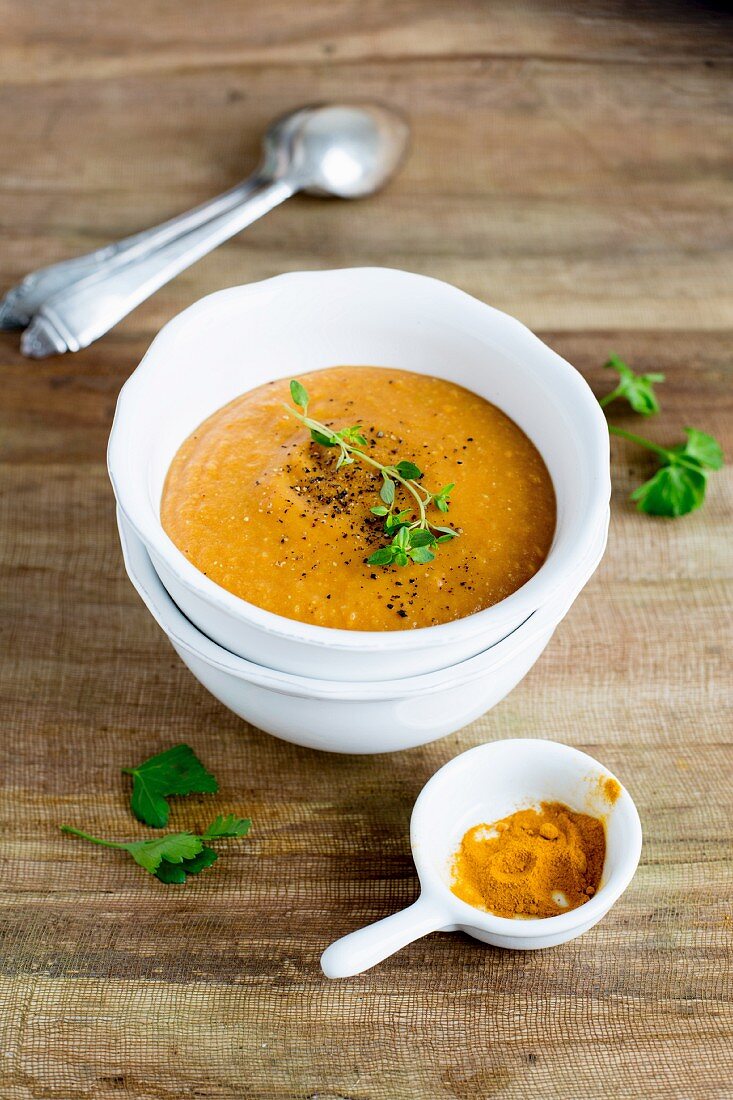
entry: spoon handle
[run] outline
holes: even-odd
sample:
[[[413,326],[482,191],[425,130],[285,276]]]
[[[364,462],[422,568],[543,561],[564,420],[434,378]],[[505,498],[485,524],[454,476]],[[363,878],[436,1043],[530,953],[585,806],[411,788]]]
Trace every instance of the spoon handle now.
[[[209,252],[295,193],[297,185],[285,180],[260,179],[253,182],[244,198],[235,205],[188,232],[176,236],[165,244],[119,267],[88,277],[53,296],[42,305],[21,338],[21,350],[25,355],[36,358],[78,350],[91,344],[162,286]]]
[[[83,255],[47,266],[30,273],[17,285],[9,290],[0,303],[0,331],[20,330],[30,323],[32,317],[48,299],[86,278],[99,274],[105,274],[147,254],[176,238],[198,227],[242,202],[258,184],[257,178],[253,177],[196,207],[162,223]]]
[[[343,937],[329,946],[321,955],[321,966],[326,978],[339,978],[357,975],[377,964],[415,940],[432,932],[452,928],[450,917],[422,894],[411,906]]]

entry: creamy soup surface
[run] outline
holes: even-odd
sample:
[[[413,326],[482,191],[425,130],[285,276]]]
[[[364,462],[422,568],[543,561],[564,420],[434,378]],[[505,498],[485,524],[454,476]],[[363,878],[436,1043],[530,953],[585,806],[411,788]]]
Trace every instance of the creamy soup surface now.
[[[557,512],[550,475],[537,449],[515,423],[500,410],[472,392],[444,380],[387,368],[339,366],[299,376],[310,396],[309,415],[335,429],[361,423],[368,453],[386,465],[407,459],[421,467],[424,484],[433,492],[454,481],[449,514],[428,511],[436,523],[456,528],[461,536],[437,547],[434,562],[404,566],[370,566],[364,559],[390,541],[379,518],[370,514],[382,482],[378,471],[360,462],[335,470],[336,451],[311,442],[307,429],[286,413],[282,403],[291,405],[288,379],[272,382],[240,396],[205,420],[181,446],[169,468],[161,503],[162,525],[174,543],[199,570],[225,589],[258,606],[288,618],[330,627],[376,631],[424,627],[456,620],[493,605],[525,584],[542,565],[552,542]],[[397,503],[408,508],[411,497],[398,485]]]

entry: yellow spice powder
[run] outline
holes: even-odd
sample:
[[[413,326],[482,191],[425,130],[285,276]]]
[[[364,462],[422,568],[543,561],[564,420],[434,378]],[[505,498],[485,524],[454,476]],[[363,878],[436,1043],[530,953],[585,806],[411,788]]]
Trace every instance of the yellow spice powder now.
[[[521,810],[493,824],[480,824],[467,831],[454,858],[452,892],[469,904],[503,917],[541,918],[555,916],[584,904],[599,888],[606,851],[605,829],[602,821],[587,814],[578,813],[559,802],[543,803],[539,807]]]
[[[615,779],[609,776],[601,776],[598,780],[598,790],[601,796],[606,801],[612,805],[617,801],[620,796],[622,788],[619,782]]]

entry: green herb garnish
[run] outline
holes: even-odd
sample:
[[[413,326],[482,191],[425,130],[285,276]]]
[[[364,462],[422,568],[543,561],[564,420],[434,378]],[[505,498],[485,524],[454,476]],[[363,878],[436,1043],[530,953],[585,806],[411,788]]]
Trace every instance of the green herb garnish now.
[[[197,874],[214,863],[218,857],[207,841],[229,837],[240,838],[248,834],[252,821],[229,814],[224,817],[218,816],[201,836],[185,832],[168,834],[148,840],[125,842],[112,841],[94,836],[67,825],[59,826],[62,832],[73,835],[102,846],[128,852],[136,863],[165,883],[183,884],[188,876]]]
[[[180,744],[150,758],[133,768],[122,768],[123,773],[133,776],[133,785],[130,804],[133,813],[142,822],[156,828],[164,828],[168,821],[170,808],[165,796],[198,793],[214,793],[218,791],[218,781],[204,766],[189,746],[185,744]]]
[[[685,442],[670,448],[663,447],[647,439],[610,424],[609,432],[651,450],[660,459],[660,466],[653,476],[632,492],[630,499],[636,503],[638,510],[648,514],[675,518],[694,511],[704,503],[709,473],[720,469],[724,463],[722,448],[713,436],[693,428],[684,428],[687,438]],[[619,372],[620,382],[616,389],[598,402],[604,407],[617,398],[625,399],[637,413],[647,417],[657,413],[661,407],[653,388],[655,384],[664,381],[664,375],[657,373],[638,375],[617,356],[612,354],[605,365]]]
[[[458,536],[458,532],[447,526],[435,525],[427,515],[427,510],[433,506],[441,513],[448,513],[450,502],[449,496],[455,486],[452,482],[436,492],[429,491],[420,481],[424,474],[414,462],[404,460],[392,465],[384,465],[365,452],[367,442],[360,424],[336,431],[308,416],[309,394],[298,380],[291,380],[289,389],[296,409],[284,404],[286,411],[309,429],[312,440],[322,446],[339,449],[336,470],[360,460],[372,466],[380,473],[382,480],[379,492],[381,503],[371,508],[371,513],[384,519],[384,531],[393,537],[390,543],[374,552],[366,559],[369,564],[406,566],[410,561],[421,564],[433,561],[435,547]],[[398,484],[414,499],[409,508],[398,508],[396,498]]]
[[[613,401],[620,398],[628,401],[634,411],[644,416],[649,416],[659,412],[660,406],[653,387],[657,383],[664,382],[665,375],[660,373],[651,373],[638,375],[617,355],[611,354],[604,367],[616,371],[620,377],[620,381],[613,391],[600,400],[600,405],[604,408]]]
[[[669,448],[664,448],[646,439],[611,425],[609,430],[614,434],[627,439],[655,453],[661,459],[661,465],[654,475],[631,494],[631,499],[636,502],[638,510],[652,515],[676,517],[689,513],[700,507],[704,501],[709,473],[721,468],[724,462],[722,449],[714,437],[693,428],[684,428],[687,438],[685,443]]]

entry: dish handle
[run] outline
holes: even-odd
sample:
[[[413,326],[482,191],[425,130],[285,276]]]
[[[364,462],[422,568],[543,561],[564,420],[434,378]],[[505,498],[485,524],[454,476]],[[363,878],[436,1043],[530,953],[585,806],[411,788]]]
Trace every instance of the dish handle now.
[[[411,906],[345,936],[331,944],[322,954],[320,962],[325,976],[331,979],[354,976],[363,972],[395,953],[408,944],[432,932],[449,928],[452,924],[451,917],[433,901],[421,895]]]

